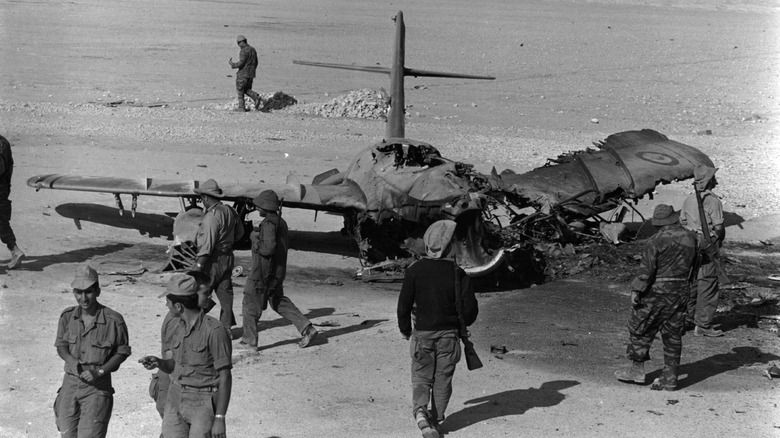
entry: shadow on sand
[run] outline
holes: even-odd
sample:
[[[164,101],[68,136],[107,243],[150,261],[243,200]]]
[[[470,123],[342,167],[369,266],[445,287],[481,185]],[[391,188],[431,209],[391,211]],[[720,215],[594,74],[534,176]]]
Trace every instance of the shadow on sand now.
[[[119,243],[114,243],[100,247],[86,248],[70,251],[64,253],[41,256],[30,255],[26,255],[22,263],[17,270],[24,271],[41,271],[50,265],[66,263],[81,263],[96,258],[94,257],[115,253],[131,247],[134,245]],[[0,265],[0,272],[6,272],[6,265]]]
[[[75,203],[60,204],[54,209],[57,213],[66,218],[73,219],[77,227],[81,230],[81,222],[85,221],[120,228],[138,230],[141,235],[146,235],[150,237],[162,237],[172,240],[173,218],[163,214],[152,214],[136,212],[135,217],[132,216],[130,211],[125,211],[124,215],[120,216],[117,208],[97,204]]]
[[[534,388],[510,390],[466,401],[465,405],[472,405],[447,417],[442,425],[444,432],[453,432],[483,421],[504,416],[521,415],[533,408],[550,407],[560,403],[567,397],[561,391],[580,384],[580,382],[571,380],[557,380],[543,383],[539,388]]]

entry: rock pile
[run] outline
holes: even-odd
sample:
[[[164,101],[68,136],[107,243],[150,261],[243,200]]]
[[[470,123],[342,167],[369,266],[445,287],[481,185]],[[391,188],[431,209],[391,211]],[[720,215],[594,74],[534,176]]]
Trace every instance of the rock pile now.
[[[345,95],[339,96],[323,104],[310,104],[300,105],[290,110],[294,113],[302,113],[331,118],[336,117],[345,117],[371,119],[382,119],[386,117],[389,106],[387,93],[383,90],[360,89],[351,91]]]

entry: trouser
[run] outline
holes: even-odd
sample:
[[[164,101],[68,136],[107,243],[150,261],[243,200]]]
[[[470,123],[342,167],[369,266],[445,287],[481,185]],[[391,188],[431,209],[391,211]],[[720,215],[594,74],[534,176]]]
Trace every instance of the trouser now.
[[[717,308],[719,296],[719,283],[716,269],[714,263],[710,262],[701,265],[698,271],[696,280],[691,284],[689,300],[687,308],[687,321],[705,329],[711,328]]]
[[[163,418],[162,433],[165,438],[197,438],[210,437],[214,421],[216,392],[202,392],[175,384],[171,384],[169,388],[165,410]]]
[[[243,319],[243,342],[256,347],[258,343],[258,332],[257,325],[263,313],[262,305],[264,298],[264,286],[259,282],[250,278],[246,282],[243,293],[242,309]],[[290,299],[283,294],[283,286],[279,285],[273,291],[269,291],[268,303],[275,312],[294,325],[300,334],[303,335],[304,331],[311,323]]]
[[[215,291],[221,307],[219,320],[228,331],[232,326],[236,324],[232,307],[233,303],[232,271],[234,266],[234,256],[232,252],[227,254],[221,254],[211,257],[205,270],[211,277],[211,285],[210,290]]]
[[[675,383],[682,350],[682,337],[685,331],[684,327],[687,302],[688,298],[685,293],[688,283],[668,283],[662,286],[654,285],[650,292],[640,300],[639,304],[633,307],[628,325],[629,337],[630,341],[627,347],[627,358],[633,361],[642,362],[649,360],[649,350],[656,335],[660,330],[663,344],[664,360],[664,376]]]
[[[157,411],[162,419],[163,419],[168,392],[170,384],[170,375],[159,370],[154,374],[153,374],[149,389],[149,394],[155,402]]]
[[[111,386],[99,388],[84,381],[75,375],[66,374],[54,403],[54,409],[56,424],[62,438],[101,438],[106,436],[109,422],[113,407],[113,390]]]
[[[442,331],[414,331],[410,339],[411,372],[413,416],[421,409],[427,410],[433,418],[440,422],[444,420],[444,415],[452,393],[452,381],[457,364],[461,357],[461,349],[457,330],[444,330]]]
[[[16,238],[10,225],[10,221],[12,212],[11,202],[8,198],[11,189],[0,189],[0,241],[6,245],[9,250],[13,250],[16,246]]]
[[[252,90],[253,78],[248,78],[236,77],[236,87],[237,95],[239,100],[239,104],[242,104],[244,101],[244,94],[249,95],[253,100],[257,100],[260,96]]]

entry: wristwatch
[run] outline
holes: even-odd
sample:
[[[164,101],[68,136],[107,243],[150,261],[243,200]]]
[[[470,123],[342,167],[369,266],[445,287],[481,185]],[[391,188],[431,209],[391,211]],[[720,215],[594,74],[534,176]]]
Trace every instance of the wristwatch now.
[[[105,370],[101,368],[97,370],[98,376],[102,377],[103,376],[105,375]]]
[[[225,415],[223,414],[215,414],[214,418],[215,417],[217,419],[225,419]]]

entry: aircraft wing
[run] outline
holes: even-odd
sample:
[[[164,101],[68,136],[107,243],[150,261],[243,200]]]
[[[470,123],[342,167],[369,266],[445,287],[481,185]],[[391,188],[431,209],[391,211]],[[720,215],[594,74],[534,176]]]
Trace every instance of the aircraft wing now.
[[[355,183],[347,180],[341,180],[336,184],[318,184],[302,185],[291,175],[285,184],[247,183],[219,183],[224,193],[223,199],[231,201],[246,201],[252,199],[264,190],[273,190],[284,200],[283,204],[287,207],[336,212],[342,212],[348,210],[364,210],[366,205],[365,196]],[[199,180],[188,181],[161,180],[150,178],[133,179],[129,178],[50,174],[33,176],[26,183],[37,190],[45,189],[94,192],[114,194],[116,198],[120,195],[142,196],[174,197],[194,199],[200,196],[193,191],[201,185]]]

